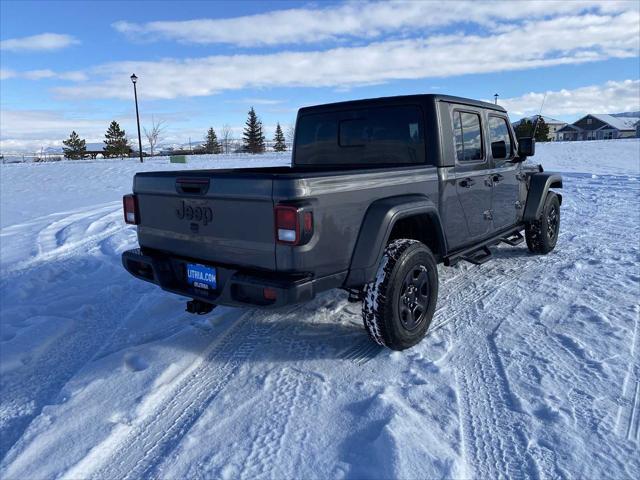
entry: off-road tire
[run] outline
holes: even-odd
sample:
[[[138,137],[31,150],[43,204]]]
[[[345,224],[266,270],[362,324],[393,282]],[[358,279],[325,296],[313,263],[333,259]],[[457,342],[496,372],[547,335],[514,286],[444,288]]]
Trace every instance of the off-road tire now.
[[[438,288],[438,277],[436,260],[429,248],[417,240],[405,239],[397,239],[387,246],[377,272],[375,281],[365,286],[362,313],[365,328],[371,339],[378,344],[394,350],[403,350],[411,347],[420,342],[427,332],[436,307]],[[411,312],[420,312],[418,323],[414,321],[412,329],[407,328],[407,307],[402,307],[400,302],[407,299],[407,278],[413,279],[416,271],[422,283],[427,282],[427,286],[421,291],[412,290],[415,301],[409,305],[423,304]]]
[[[546,254],[550,252],[555,248],[558,238],[560,226],[560,203],[557,195],[552,192],[548,192],[541,215],[538,220],[531,222],[526,225],[525,234],[527,246],[532,253],[539,254]]]

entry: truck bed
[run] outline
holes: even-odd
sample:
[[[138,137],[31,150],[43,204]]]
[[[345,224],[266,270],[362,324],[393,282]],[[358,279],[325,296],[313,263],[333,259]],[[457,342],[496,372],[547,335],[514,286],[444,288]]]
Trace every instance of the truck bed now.
[[[139,242],[142,247],[214,264],[282,272],[312,272],[316,275],[332,275],[348,269],[350,258],[367,206],[377,198],[416,193],[426,195],[424,180],[437,178],[436,168],[423,165],[391,168],[381,165],[367,168],[339,167],[278,167],[241,169],[172,171],[139,173],[135,176],[133,192],[137,195],[140,220],[138,227]],[[309,245],[295,248],[276,243],[274,232],[274,205],[289,202],[305,202],[312,206],[316,229]],[[437,182],[432,182],[435,196]],[[330,237],[331,241],[319,241]]]

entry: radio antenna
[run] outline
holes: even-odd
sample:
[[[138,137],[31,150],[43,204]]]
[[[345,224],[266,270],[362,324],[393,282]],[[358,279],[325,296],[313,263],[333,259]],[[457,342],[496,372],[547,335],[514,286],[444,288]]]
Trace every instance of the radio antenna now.
[[[535,137],[537,130],[538,124],[540,119],[544,104],[546,99],[547,93],[545,92],[539,111],[539,113],[536,119],[533,129],[532,138],[535,139]]]

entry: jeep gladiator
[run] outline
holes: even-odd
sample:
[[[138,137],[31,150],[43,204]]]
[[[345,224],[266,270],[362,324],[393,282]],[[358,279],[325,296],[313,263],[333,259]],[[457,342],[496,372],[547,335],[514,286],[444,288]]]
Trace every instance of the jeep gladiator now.
[[[490,246],[503,242],[515,246],[525,239],[530,252],[544,255],[554,249],[559,233],[561,196],[550,189],[562,187],[562,177],[523,160],[535,153],[533,138],[517,138],[502,106],[458,97],[428,94],[353,101],[302,108],[298,111],[291,167],[281,167],[136,173],[132,193],[123,197],[125,222],[136,225],[140,248],[122,253],[123,266],[135,277],[158,285],[164,290],[191,298],[186,309],[193,313],[206,314],[218,305],[272,308],[309,301],[319,293],[337,287],[348,291],[350,300],[361,301],[364,325],[373,342],[401,351],[418,343],[426,334],[436,306],[438,287],[437,263],[451,266],[462,260],[481,265],[491,258]]]

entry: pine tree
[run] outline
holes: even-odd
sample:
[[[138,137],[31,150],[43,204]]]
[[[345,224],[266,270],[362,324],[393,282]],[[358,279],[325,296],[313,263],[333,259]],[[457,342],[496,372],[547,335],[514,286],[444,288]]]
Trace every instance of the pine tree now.
[[[535,116],[532,120],[527,118],[521,120],[519,124],[515,128],[516,137],[518,138],[534,136],[534,128],[535,130],[535,140],[541,142],[549,141],[549,127],[542,116]],[[536,127],[536,118],[538,122]]]
[[[531,137],[533,133],[533,122],[527,118],[523,118],[518,124],[515,128],[516,137],[519,138],[527,137]]]
[[[64,155],[66,158],[75,159],[83,158],[86,151],[86,143],[84,139],[81,139],[75,131],[72,131],[68,140],[63,140],[64,147],[63,148]]]
[[[104,157],[113,157],[118,156],[123,157],[129,154],[130,149],[125,131],[121,129],[118,123],[114,119],[111,123],[105,135],[105,140]]]
[[[218,141],[217,136],[213,128],[209,128],[205,140],[205,151],[210,154],[218,154],[222,153],[222,147]]]
[[[285,141],[285,137],[280,125],[278,121],[277,125],[274,138],[274,150],[278,152],[282,152],[287,150]]]
[[[248,117],[243,134],[244,147],[246,151],[253,154],[265,152],[265,136],[264,138],[262,123],[257,116],[253,107],[251,107],[248,113]]]
[[[535,134],[535,140],[541,142],[545,142],[549,141],[549,127],[544,120],[544,118],[540,115],[538,122]]]

